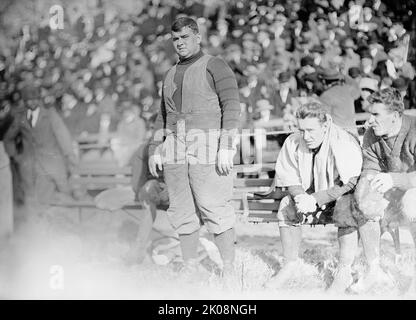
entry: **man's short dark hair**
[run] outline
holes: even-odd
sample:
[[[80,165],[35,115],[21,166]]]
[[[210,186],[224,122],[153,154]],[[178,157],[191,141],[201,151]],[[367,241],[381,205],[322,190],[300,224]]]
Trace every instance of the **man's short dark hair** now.
[[[313,118],[318,118],[318,120],[322,123],[326,122],[327,120],[327,111],[324,105],[319,101],[311,101],[302,105],[297,109],[296,114],[296,118],[298,119]]]
[[[403,98],[398,90],[394,88],[386,88],[376,92],[372,93],[367,99],[367,100],[370,104],[374,104],[379,103],[383,104],[392,112],[396,111],[401,115],[403,114],[404,108]]]
[[[171,31],[174,32],[178,32],[182,29],[186,27],[189,27],[195,34],[199,33],[199,29],[196,21],[189,17],[186,16],[182,17],[176,18],[171,27]]]

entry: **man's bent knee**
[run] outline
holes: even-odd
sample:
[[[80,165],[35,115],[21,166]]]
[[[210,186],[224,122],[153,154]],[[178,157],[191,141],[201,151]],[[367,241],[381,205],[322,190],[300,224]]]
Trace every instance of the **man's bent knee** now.
[[[280,203],[279,208],[277,215],[278,223],[279,227],[297,226],[301,224],[302,220],[302,215],[298,213],[294,202],[291,196],[287,196],[282,199]]]
[[[382,193],[372,189],[370,185],[370,181],[365,178],[361,178],[357,186],[355,191],[354,196],[356,203],[357,211],[361,213],[365,219],[378,221],[383,218],[385,210],[388,205],[388,200],[385,199]]]

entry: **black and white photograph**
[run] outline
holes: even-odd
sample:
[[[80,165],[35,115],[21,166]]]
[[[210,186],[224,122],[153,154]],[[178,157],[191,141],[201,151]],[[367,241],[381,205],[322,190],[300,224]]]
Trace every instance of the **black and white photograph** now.
[[[249,318],[260,310],[259,300],[415,300],[416,294],[416,0],[0,0],[0,300],[158,300],[152,318],[221,316]],[[198,308],[186,301],[201,301]]]

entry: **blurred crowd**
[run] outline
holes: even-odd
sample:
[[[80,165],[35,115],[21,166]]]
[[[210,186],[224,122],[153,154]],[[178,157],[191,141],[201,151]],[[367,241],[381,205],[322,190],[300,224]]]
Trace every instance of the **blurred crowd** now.
[[[180,14],[196,17],[203,33],[203,50],[208,53],[221,56],[227,61],[236,74],[240,91],[241,105],[246,127],[250,127],[253,121],[283,118],[290,122],[290,117],[297,105],[309,96],[320,96],[326,88],[323,80],[336,80],[340,83],[353,79],[361,91],[361,96],[355,100],[356,112],[365,111],[364,97],[369,93],[390,86],[398,88],[405,98],[406,108],[416,108],[415,55],[409,30],[411,16],[404,17],[378,0],[296,0],[292,1],[254,0],[233,0],[225,2],[213,0],[160,0],[148,2],[140,12],[112,14],[101,1],[94,12],[83,12],[74,8],[71,12],[65,11],[65,29],[51,30],[48,23],[23,27],[21,33],[14,36],[14,46],[4,51],[0,58],[0,92],[2,105],[17,109],[24,105],[20,89],[30,82],[38,87],[45,107],[55,107],[62,115],[72,134],[77,137],[84,132],[98,133],[105,123],[108,131],[116,131],[120,122],[128,123],[140,117],[139,126],[149,129],[154,115],[159,108],[162,77],[176,59],[170,39],[170,23]]]

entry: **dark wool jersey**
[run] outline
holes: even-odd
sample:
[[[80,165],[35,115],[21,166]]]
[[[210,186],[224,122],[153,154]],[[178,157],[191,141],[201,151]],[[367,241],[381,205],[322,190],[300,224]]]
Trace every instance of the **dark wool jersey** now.
[[[416,187],[416,118],[404,115],[401,128],[397,136],[386,138],[376,136],[371,128],[367,130],[364,136],[363,147],[363,154],[364,158],[363,169],[363,175],[369,173],[386,172],[390,173],[393,179],[393,185],[398,188],[407,189]]]
[[[233,72],[224,60],[218,57],[213,57],[208,61],[207,68],[207,80],[211,87],[217,94],[222,111],[222,128],[229,129],[238,128],[240,125],[240,117],[239,119],[240,110],[239,93],[237,83]],[[184,74],[187,68],[204,55],[203,51],[199,51],[197,54],[189,58],[179,61],[176,67],[176,72],[174,77],[174,81],[177,88],[173,95],[173,100],[177,110],[179,113],[182,109],[182,89]],[[163,128],[163,124],[158,122],[163,119],[159,118],[155,126],[156,129]],[[164,102],[162,98],[162,110],[164,110]]]

